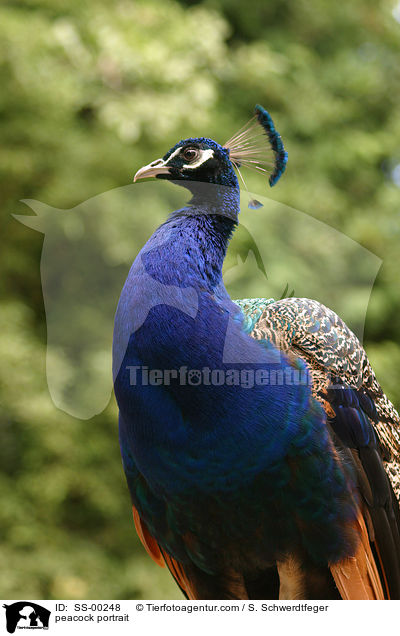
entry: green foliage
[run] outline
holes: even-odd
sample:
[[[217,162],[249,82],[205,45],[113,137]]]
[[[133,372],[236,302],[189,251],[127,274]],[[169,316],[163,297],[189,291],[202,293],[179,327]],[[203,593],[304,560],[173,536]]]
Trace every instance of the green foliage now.
[[[179,598],[179,593],[166,573],[150,562],[135,536],[119,457],[116,407],[113,399],[103,413],[85,422],[59,412],[49,398],[45,373],[46,328],[39,268],[43,236],[16,222],[11,213],[27,214],[20,198],[37,199],[57,208],[70,208],[99,193],[129,183],[137,168],[161,155],[181,137],[204,134],[223,142],[248,120],[255,102],[271,110],[289,152],[288,171],[271,196],[336,228],[384,260],[369,303],[366,327],[366,347],[384,388],[395,402],[400,403],[400,300],[398,292],[399,250],[399,186],[391,176],[400,161],[399,140],[400,64],[400,25],[391,14],[395,2],[362,0],[341,4],[325,0],[271,1],[208,0],[189,2],[169,0],[105,1],[22,0],[2,3],[0,10],[0,174],[2,183],[0,202],[4,238],[0,255],[2,304],[0,337],[2,413],[0,419],[2,562],[0,593],[5,598]],[[136,232],[130,237],[129,209],[100,209],[93,238],[116,266],[128,263],[161,219],[160,200],[154,194],[154,215],[139,212]],[[258,232],[270,233],[271,261],[278,291],[291,281],[291,261],[283,262],[271,232],[285,229],[260,210],[255,226]],[[264,296],[264,281],[255,259],[249,270],[231,279],[236,293],[247,298],[250,289]],[[328,249],[303,233],[304,268],[302,293],[307,294],[307,263],[316,268]],[[344,303],[350,317],[360,308],[360,288],[350,275]],[[347,265],[352,272],[358,267],[344,253],[331,263],[344,279]],[[250,190],[267,194],[266,185],[256,173],[245,176]],[[244,231],[235,241],[239,253],[247,253],[252,241]],[[297,237],[294,229],[287,234],[288,244]]]

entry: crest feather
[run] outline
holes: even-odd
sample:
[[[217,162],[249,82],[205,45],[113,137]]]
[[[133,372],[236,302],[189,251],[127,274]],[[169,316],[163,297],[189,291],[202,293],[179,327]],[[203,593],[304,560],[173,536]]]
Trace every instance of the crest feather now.
[[[269,183],[271,187],[275,185],[285,170],[288,156],[286,152],[280,135],[275,128],[274,123],[269,113],[261,105],[255,105],[255,115],[231,138],[223,146],[229,150],[231,161],[241,176],[239,168],[243,166],[269,175]],[[267,136],[268,144],[265,143],[265,136]]]

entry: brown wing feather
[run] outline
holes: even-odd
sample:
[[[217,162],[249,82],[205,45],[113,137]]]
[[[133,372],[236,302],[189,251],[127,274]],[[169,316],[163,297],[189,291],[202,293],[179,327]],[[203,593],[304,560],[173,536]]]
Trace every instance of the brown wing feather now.
[[[400,500],[400,417],[396,409],[384,393],[374,373],[365,351],[358,339],[337,314],[317,301],[304,298],[287,298],[274,302],[258,299],[258,305],[262,308],[262,312],[255,324],[251,334],[255,339],[271,341],[283,351],[292,353],[301,358],[308,364],[313,382],[312,388],[314,396],[321,402],[329,416],[333,415],[326,399],[326,391],[332,375],[338,377],[349,386],[356,389],[363,388],[374,401],[379,418],[374,426],[385,453],[385,468],[399,502]],[[246,301],[241,301],[241,306],[246,314]]]

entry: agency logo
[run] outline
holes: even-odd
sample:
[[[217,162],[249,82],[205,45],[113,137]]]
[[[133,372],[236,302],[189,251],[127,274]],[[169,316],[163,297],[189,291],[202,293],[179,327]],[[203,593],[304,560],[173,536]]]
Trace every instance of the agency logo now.
[[[16,629],[48,629],[49,621],[51,612],[47,609],[37,604],[30,601],[20,601],[9,605],[5,604],[3,606],[6,611],[6,623],[7,631],[12,634],[14,633]]]

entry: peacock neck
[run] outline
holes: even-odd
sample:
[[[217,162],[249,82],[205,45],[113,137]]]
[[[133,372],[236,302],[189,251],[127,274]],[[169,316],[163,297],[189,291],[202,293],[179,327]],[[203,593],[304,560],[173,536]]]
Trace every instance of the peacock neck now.
[[[240,210],[240,189],[235,175],[235,181],[228,185],[214,184],[206,182],[192,182],[186,185],[192,194],[192,198],[188,206],[199,215],[215,215],[228,220],[229,219],[237,223]]]
[[[208,187],[199,187],[192,193],[193,197],[187,206],[171,214],[166,222],[159,229],[162,235],[167,235],[168,239],[163,250],[162,259],[164,272],[169,271],[169,283],[174,285],[173,278],[179,279],[180,283],[194,285],[199,284],[213,290],[222,282],[222,267],[229,241],[237,225],[240,203],[240,197],[239,188],[212,186],[208,184],[200,184]]]

